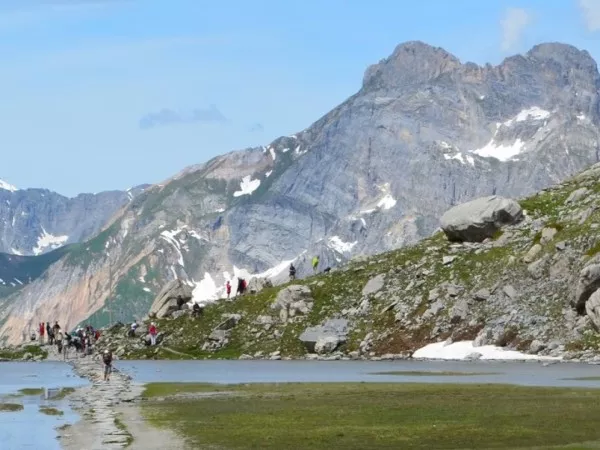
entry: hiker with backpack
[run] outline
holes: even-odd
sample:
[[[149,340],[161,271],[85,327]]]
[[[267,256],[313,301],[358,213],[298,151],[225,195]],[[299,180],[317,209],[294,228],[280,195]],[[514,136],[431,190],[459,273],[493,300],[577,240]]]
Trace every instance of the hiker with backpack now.
[[[289,275],[290,281],[292,281],[296,279],[296,269],[293,264],[290,264],[289,271]]]
[[[104,372],[104,381],[109,381],[110,375],[112,371],[112,363],[113,359],[112,352],[111,352],[107,349],[105,349],[103,354]]]
[[[312,260],[312,265],[313,271],[316,275],[317,271],[319,262],[319,256],[314,256]]]

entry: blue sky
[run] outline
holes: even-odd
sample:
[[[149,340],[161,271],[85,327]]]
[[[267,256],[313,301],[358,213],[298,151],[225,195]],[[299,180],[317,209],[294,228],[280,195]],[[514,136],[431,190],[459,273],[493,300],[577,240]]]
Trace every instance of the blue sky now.
[[[443,47],[465,61],[499,63],[506,55],[524,52],[540,41],[562,41],[587,50],[600,60],[600,0],[461,1],[425,0],[414,2],[391,0],[222,0],[218,2],[197,0],[4,0],[0,1],[0,139],[2,150],[0,178],[20,187],[45,187],[66,195],[124,188],[146,182],[159,182],[191,164],[202,162],[217,154],[270,142],[275,137],[300,131],[358,90],[366,67],[389,55],[397,44],[413,39]]]

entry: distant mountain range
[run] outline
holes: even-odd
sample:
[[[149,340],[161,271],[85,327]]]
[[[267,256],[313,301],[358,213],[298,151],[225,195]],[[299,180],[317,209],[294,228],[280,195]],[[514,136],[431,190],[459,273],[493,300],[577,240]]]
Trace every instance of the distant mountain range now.
[[[368,255],[412,243],[432,233],[439,225],[438,219],[447,208],[473,198],[496,193],[517,198],[554,184],[599,161],[599,101],[600,75],[589,53],[561,43],[539,44],[523,55],[510,56],[497,66],[463,63],[444,50],[419,42],[399,44],[391,56],[366,69],[361,90],[309,127],[293,136],[281,137],[266,146],[234,152],[186,169],[164,183],[147,188],[124,205],[101,232],[86,241],[68,247],[43,273],[1,300],[2,336],[11,342],[20,339],[22,329],[52,311],[49,318],[71,327],[85,319],[97,324],[107,323],[109,304],[114,317],[128,319],[144,315],[161,287],[176,276],[194,287],[195,300],[207,302],[220,297],[225,280],[257,275],[285,279],[287,266],[294,261],[300,277],[309,272],[312,255],[320,255],[320,268],[338,265],[357,255]],[[74,231],[67,232],[42,222],[29,241],[8,240],[10,247],[35,253],[41,243],[53,240],[45,236],[75,236]],[[19,217],[21,209],[8,216],[0,210],[3,218]],[[83,235],[94,227],[90,226],[79,229]],[[19,191],[3,191],[5,195],[19,195]]]

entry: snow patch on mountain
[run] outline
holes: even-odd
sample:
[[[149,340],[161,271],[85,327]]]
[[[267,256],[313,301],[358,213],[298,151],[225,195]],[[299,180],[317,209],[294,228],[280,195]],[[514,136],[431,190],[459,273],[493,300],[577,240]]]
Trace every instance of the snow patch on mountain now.
[[[18,188],[0,179],[0,189],[6,190],[9,191],[14,192],[19,190]]]
[[[328,239],[330,248],[342,254],[351,252],[354,247],[358,242],[358,241],[353,242],[349,243],[342,241],[339,236],[334,236]]]
[[[457,160],[463,164],[468,164],[474,167],[475,163],[475,162],[473,157],[469,155],[464,155],[460,152],[454,155],[444,154],[444,158],[447,160]]]
[[[161,232],[160,237],[166,241],[174,247],[178,255],[178,263],[181,267],[185,267],[181,248],[179,242],[175,238],[183,229],[178,229],[170,232],[166,230]]]
[[[253,193],[260,185],[260,180],[257,179],[252,181],[251,176],[244,176],[240,184],[240,190],[233,193],[234,197],[238,197],[244,195],[249,195]]]
[[[49,249],[54,250],[58,248],[63,246],[68,240],[70,236],[66,235],[56,236],[49,233],[42,226],[42,234],[38,237],[37,241],[37,245],[31,250],[34,255],[38,255]]]
[[[477,155],[483,157],[492,157],[504,162],[508,161],[521,153],[525,147],[525,143],[521,139],[517,139],[513,144],[499,144],[493,139],[483,147],[472,152]]]
[[[523,110],[517,114],[514,118],[504,122],[503,124],[506,126],[510,126],[518,122],[522,122],[528,120],[543,120],[548,118],[551,114],[550,112],[540,108],[534,105],[533,107]]]

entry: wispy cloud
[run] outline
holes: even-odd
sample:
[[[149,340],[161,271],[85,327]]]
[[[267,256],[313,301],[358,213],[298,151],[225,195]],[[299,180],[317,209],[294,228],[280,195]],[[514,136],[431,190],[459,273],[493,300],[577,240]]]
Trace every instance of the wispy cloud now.
[[[175,110],[164,108],[157,112],[150,113],[141,118],[139,124],[140,128],[145,129],[149,129],[161,126],[168,126],[178,124],[188,124],[202,122],[207,123],[211,122],[216,123],[224,123],[228,120],[215,105],[211,105],[206,109],[197,108],[188,113],[175,111]]]
[[[600,2],[597,0],[579,0],[578,5],[583,15],[584,20],[589,31],[594,32],[600,30]]]
[[[264,130],[264,126],[260,123],[255,123],[249,128],[249,132],[263,132]]]
[[[502,30],[502,38],[501,47],[503,51],[508,51],[513,49],[520,41],[524,30],[531,22],[531,16],[525,9],[519,8],[508,8],[500,22]]]

